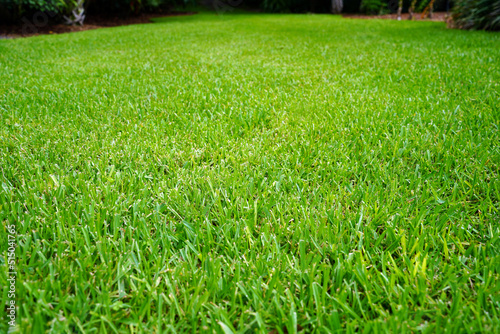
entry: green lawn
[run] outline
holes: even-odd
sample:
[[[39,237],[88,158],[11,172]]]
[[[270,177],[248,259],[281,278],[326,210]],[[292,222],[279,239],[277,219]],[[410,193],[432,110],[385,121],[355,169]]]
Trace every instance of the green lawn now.
[[[448,30],[443,23],[345,19],[329,15],[283,15],[233,14],[221,16],[206,13],[193,16],[159,19],[157,23],[87,31],[79,33],[0,41],[0,152],[1,286],[7,286],[7,225],[15,225],[17,236],[17,319],[21,333],[154,333],[161,332],[273,333],[358,331],[433,332],[446,328],[451,332],[500,331],[500,34]],[[6,308],[1,309],[0,333],[7,330]],[[6,289],[2,289],[1,304],[10,302]]]

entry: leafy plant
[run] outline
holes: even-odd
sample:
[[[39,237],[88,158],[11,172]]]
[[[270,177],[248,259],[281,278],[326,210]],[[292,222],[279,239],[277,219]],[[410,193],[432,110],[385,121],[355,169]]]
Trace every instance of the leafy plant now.
[[[257,2],[259,4],[260,2],[260,7],[263,11],[273,13],[285,13],[316,12],[327,12],[340,13],[342,10],[343,0],[315,0],[311,1],[305,0],[262,0]]]
[[[431,1],[432,0],[424,0],[420,1],[417,5],[416,3],[415,10],[418,12],[422,12]]]
[[[453,21],[452,26],[463,29],[486,30],[500,30],[500,0],[457,0],[453,9]]]
[[[76,0],[0,0],[0,6],[17,13],[33,12],[37,11],[42,12],[46,12],[61,13],[65,12],[74,8],[76,4]]]
[[[360,11],[366,14],[380,14],[383,9],[386,5],[385,1],[379,0],[363,0],[360,7]]]
[[[76,5],[73,10],[72,10],[70,15],[66,16],[66,15],[63,16],[67,24],[73,25],[76,24],[83,25],[84,21],[86,14],[85,16],[84,0],[78,0]]]
[[[26,19],[38,13],[48,13],[51,20],[60,21],[64,14],[68,14],[75,8],[76,0],[0,0],[0,22],[19,22],[22,18]]]
[[[261,6],[264,11],[269,12],[286,12],[290,11],[292,1],[290,0],[263,0]]]

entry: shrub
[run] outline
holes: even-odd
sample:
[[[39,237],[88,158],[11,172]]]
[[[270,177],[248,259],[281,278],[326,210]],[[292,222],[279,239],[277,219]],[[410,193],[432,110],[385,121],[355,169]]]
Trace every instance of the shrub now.
[[[14,1],[10,0],[9,2],[15,3],[16,5],[29,11],[54,12],[60,13],[65,11],[75,6],[76,1],[72,0],[20,0]]]
[[[485,30],[500,30],[500,0],[457,0],[453,9],[453,19],[452,26],[462,29]]]
[[[332,0],[259,0],[255,3],[260,3],[260,8],[265,12],[275,12],[288,13],[292,12],[297,13],[311,12],[320,13],[330,13],[332,9]],[[251,3],[244,2],[248,5],[251,5]]]
[[[269,12],[288,12],[291,6],[291,1],[289,0],[263,0],[261,6],[264,11]]]
[[[138,14],[144,11],[153,11],[159,9],[166,9],[172,7],[177,4],[181,4],[188,1],[179,0],[181,1],[171,0],[87,0],[89,3],[89,11],[94,12],[104,13],[125,14]]]
[[[30,16],[36,12],[52,13],[58,15],[50,15],[56,20],[61,19],[63,15],[69,14],[76,6],[78,0],[0,0],[0,19],[3,21],[15,21],[24,16]],[[93,13],[118,14],[137,14],[143,11],[152,11],[160,9],[170,9],[176,5],[182,5],[190,3],[194,3],[195,0],[84,0],[84,7]]]
[[[19,20],[22,16],[31,16],[32,14],[37,12],[52,13],[51,17],[55,18],[56,20],[61,18],[65,14],[69,13],[76,5],[76,0],[0,0],[0,19],[6,22]]]
[[[386,2],[381,0],[363,0],[361,3],[360,7],[360,11],[363,13],[368,14],[380,14],[385,7],[386,6]]]

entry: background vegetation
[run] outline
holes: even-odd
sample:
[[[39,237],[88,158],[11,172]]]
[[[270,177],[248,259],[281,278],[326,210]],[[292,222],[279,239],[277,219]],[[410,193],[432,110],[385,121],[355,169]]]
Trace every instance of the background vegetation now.
[[[500,30],[500,0],[456,0],[456,4],[453,10],[454,16],[453,14],[454,21],[457,27],[465,29],[477,29],[496,30]]]
[[[454,26],[465,29],[478,29],[497,30],[500,26],[500,0],[434,0],[433,5],[434,11],[443,11],[448,10],[455,4],[453,11]],[[132,15],[144,12],[156,12],[160,11],[167,12],[174,8],[189,5],[196,5],[196,0],[85,0],[84,5],[87,15],[103,14],[126,15]],[[0,19],[4,22],[18,22],[24,17],[32,17],[34,13],[39,12],[51,13],[50,19],[54,22],[61,22],[64,15],[68,14],[75,8],[76,0],[0,0]],[[302,13],[306,12],[325,13],[331,12],[331,0],[248,0],[239,2],[238,6],[257,9],[267,12],[292,13]],[[351,0],[344,1],[343,12],[348,13],[383,14],[396,12],[399,2],[398,0]],[[403,12],[408,11],[413,4],[417,12],[422,12],[431,0],[403,0]],[[204,4],[216,4],[220,7],[224,0],[209,0]]]
[[[63,15],[68,14],[76,7],[77,0],[0,0],[0,16],[4,21],[17,22],[23,17],[32,17],[34,13],[39,12],[51,13],[50,17],[53,22],[60,22]],[[171,10],[175,7],[181,7],[185,5],[194,3],[194,1],[188,0],[87,0],[83,2],[87,13],[91,15],[96,14],[119,15],[129,15],[138,14],[142,12],[150,12],[162,10],[167,11]]]

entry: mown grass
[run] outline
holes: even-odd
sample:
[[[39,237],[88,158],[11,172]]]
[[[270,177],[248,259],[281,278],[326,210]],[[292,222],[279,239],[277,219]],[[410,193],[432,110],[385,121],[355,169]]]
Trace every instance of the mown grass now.
[[[19,332],[151,333],[164,332],[272,333],[360,331],[425,332],[491,332],[500,330],[500,210],[499,148],[500,34],[447,30],[443,23],[351,20],[328,15],[202,15],[162,19],[155,24],[95,30],[80,33],[0,41],[0,164],[1,168],[0,215],[3,225],[15,224],[18,236],[17,296]],[[3,228],[0,238],[3,268],[7,249],[7,231]],[[8,329],[2,307],[1,331]],[[1,270],[1,284],[6,286],[6,270]],[[5,290],[0,303],[9,301]]]

